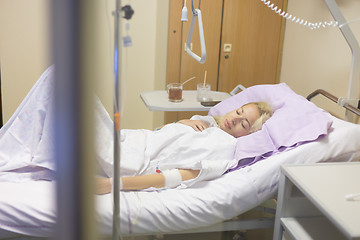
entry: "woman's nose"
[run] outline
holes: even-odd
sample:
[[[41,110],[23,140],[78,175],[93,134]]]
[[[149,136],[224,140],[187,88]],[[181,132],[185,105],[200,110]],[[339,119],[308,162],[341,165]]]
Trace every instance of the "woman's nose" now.
[[[234,119],[242,119],[244,117],[242,115],[238,115],[238,114],[234,116]]]
[[[243,118],[242,116],[235,116],[233,120],[235,124],[239,123]]]

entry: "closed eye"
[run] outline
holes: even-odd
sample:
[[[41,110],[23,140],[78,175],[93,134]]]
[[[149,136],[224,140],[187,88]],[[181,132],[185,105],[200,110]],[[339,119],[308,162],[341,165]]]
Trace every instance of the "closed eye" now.
[[[236,110],[236,114],[239,115],[243,114],[244,112],[244,110],[241,106],[241,108]],[[240,112],[241,110],[241,114]],[[240,110],[240,111],[239,112],[239,110]]]
[[[243,128],[246,129],[250,128],[250,124],[248,120],[246,119],[247,118],[243,119],[241,123]]]

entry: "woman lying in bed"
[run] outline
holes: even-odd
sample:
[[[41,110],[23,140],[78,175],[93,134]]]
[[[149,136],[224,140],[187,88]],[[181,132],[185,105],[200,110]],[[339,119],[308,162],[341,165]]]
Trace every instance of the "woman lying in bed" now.
[[[264,122],[271,116],[271,111],[265,103],[246,103],[258,101],[249,101],[228,111],[214,116],[225,116],[216,121],[212,116],[198,116],[191,119],[166,125],[159,131],[122,129],[119,136],[121,145],[120,158],[120,177],[122,175],[123,189],[138,189],[157,190],[163,187],[170,188],[174,187],[185,188],[191,186],[197,182],[213,179],[221,176],[228,170],[237,166],[238,162],[234,155],[239,137],[243,138],[255,134],[248,134],[262,128]],[[54,80],[54,67],[50,67],[40,78],[13,115],[0,130],[0,181],[21,182],[39,180],[55,180],[56,163],[54,156],[55,148],[54,123],[55,111],[53,102]],[[113,122],[99,99],[95,98],[94,106],[95,126],[95,133],[94,142],[96,159],[99,166],[100,174],[105,179],[99,179],[97,193],[103,193],[110,192],[111,188],[110,179],[113,175]]]
[[[274,154],[290,150],[304,143],[316,140],[328,134],[332,124],[332,120],[326,112],[292,91],[285,83],[252,86],[209,109],[209,116],[225,116],[212,126],[211,121],[216,122],[210,117],[200,117],[166,125],[160,131],[122,129],[119,137],[121,145],[120,160],[120,174],[123,178],[123,189],[135,189],[156,190],[163,187],[171,187],[184,188],[189,187],[199,182],[217,178],[221,176],[226,172],[242,168],[263,160]],[[54,157],[55,143],[53,118],[55,111],[53,102],[54,78],[54,65],[45,71],[13,115],[0,130],[0,181],[21,182],[39,180],[55,180],[56,163]],[[97,183],[98,194],[111,191],[110,179],[113,175],[113,122],[99,99],[95,99],[95,153],[101,176],[106,177]],[[255,102],[268,102],[273,109],[273,115],[263,124],[267,117],[259,121],[261,127],[252,129],[262,113],[254,111],[254,104],[246,105]],[[141,180],[139,186],[134,179]],[[240,128],[239,132],[233,132],[229,130],[237,130]],[[232,121],[239,118],[242,121]]]
[[[194,116],[193,118],[181,120],[177,123],[190,127],[197,132],[201,132],[209,128],[214,127],[220,129],[229,135],[236,138],[250,134],[261,129],[264,122],[272,116],[272,108],[265,102],[253,102],[244,105],[240,108],[230,112],[221,117],[201,116]],[[167,169],[163,171],[159,170],[159,166],[156,166],[156,173],[134,176],[122,177],[120,180],[120,188],[123,190],[138,190],[152,188],[171,188],[176,187],[181,184],[181,182],[197,178],[200,172],[200,170],[180,168]],[[111,192],[112,182],[112,178],[96,178],[96,194],[105,194]],[[176,154],[180,154],[182,148],[180,145],[179,152]],[[223,149],[219,148],[220,152]],[[162,162],[158,162],[157,165],[158,165]]]

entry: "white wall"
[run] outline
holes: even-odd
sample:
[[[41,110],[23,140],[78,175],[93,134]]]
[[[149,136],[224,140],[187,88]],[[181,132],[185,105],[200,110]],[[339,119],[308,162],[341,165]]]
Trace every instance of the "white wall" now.
[[[8,120],[34,83],[45,69],[51,64],[50,49],[49,21],[48,10],[51,0],[0,0],[0,58],[2,70],[2,82],[4,121]],[[151,112],[146,109],[139,96],[140,92],[163,89],[165,85],[166,65],[168,1],[162,0],[131,0],[130,3],[136,12],[130,22],[130,28],[129,33],[133,40],[133,46],[127,49],[128,60],[127,65],[128,69],[126,89],[125,111],[123,115],[122,128],[142,128],[151,129],[162,124],[163,114]],[[350,68],[351,53],[338,28],[330,28],[313,31],[294,23],[288,22],[286,26],[281,74],[281,82],[285,82],[298,94],[305,96],[318,88],[322,88],[339,97],[346,96],[347,92]],[[104,0],[99,2],[98,22],[102,29],[98,35],[101,51],[103,78],[99,80],[97,92],[111,115],[112,113],[112,80],[113,18],[114,0]],[[288,0],[288,11],[297,16],[314,21],[328,20],[332,18],[323,0]],[[337,0],[345,16],[349,20],[360,18],[360,0]],[[335,105],[319,96],[315,98],[314,102],[330,111],[342,116],[343,112]],[[360,22],[350,24],[358,39],[360,39]]]
[[[351,52],[343,36],[338,28],[329,28],[317,30],[312,30],[291,22],[287,21],[286,25],[283,55],[281,73],[281,82],[285,82],[296,92],[301,95],[306,96],[317,89],[321,88],[329,92],[338,97],[346,97],[350,75]],[[324,1],[322,0],[288,0],[288,12],[298,17],[314,22],[333,19]],[[338,0],[337,2],[343,14],[348,21],[360,18],[360,1],[356,0]],[[344,111],[335,104],[320,95],[313,100],[316,104],[342,117],[344,116]],[[356,36],[360,44],[360,21],[350,25]]]
[[[49,0],[34,0],[30,1],[22,0],[0,0],[0,60],[2,75],[2,94],[4,123],[8,120],[27,93],[41,74],[50,64],[49,27],[48,12],[48,6]]]
[[[122,119],[121,127],[129,129],[145,128],[146,129],[153,129],[163,123],[163,119],[162,114],[151,112],[144,105],[140,97],[140,93],[146,91],[152,91],[156,89],[164,89],[166,73],[167,24],[168,14],[168,2],[156,0],[133,0],[129,1],[122,1],[123,6],[130,3],[135,12],[131,20],[122,20],[122,35],[127,35],[131,36],[133,46],[122,49],[122,90],[123,88],[121,102],[125,104]],[[103,55],[104,63],[102,67],[104,78],[100,80],[97,92],[111,116],[113,112],[113,72],[112,68],[113,64],[114,24],[112,13],[115,7],[113,1],[107,0],[102,2],[102,6],[100,12],[99,24],[103,26],[103,32],[99,33],[99,41],[103,50]]]
[[[3,108],[4,122],[8,120],[41,74],[48,66],[52,64],[50,55],[51,45],[50,29],[51,25],[49,14],[50,0],[0,0],[0,55],[2,74]],[[125,104],[121,128],[142,128],[151,129],[162,124],[162,114],[148,111],[140,99],[140,92],[164,88],[166,72],[167,29],[168,7],[168,1],[150,0],[133,0],[129,1],[122,1],[123,6],[129,2],[136,12],[130,22],[130,28],[128,33],[133,41],[133,46],[123,51],[123,72]],[[96,91],[111,116],[113,112],[113,56],[114,34],[114,21],[113,14],[115,1],[109,0],[103,0],[98,3],[99,12],[96,16],[101,30],[98,35],[98,42],[100,46],[101,69],[103,78],[99,79]],[[124,25],[122,33],[126,31]]]
[[[166,63],[167,41],[168,1],[150,0],[145,1],[141,0],[136,1],[130,0],[131,4],[135,11],[134,18],[130,21],[131,25],[129,33],[133,40],[133,46],[127,50],[128,62],[123,61],[124,67],[128,65],[127,75],[127,79],[123,86],[126,92],[125,106],[123,120],[123,128],[141,128],[154,129],[154,127],[163,124],[161,115],[149,111],[145,106],[140,97],[141,92],[164,89],[166,78]]]

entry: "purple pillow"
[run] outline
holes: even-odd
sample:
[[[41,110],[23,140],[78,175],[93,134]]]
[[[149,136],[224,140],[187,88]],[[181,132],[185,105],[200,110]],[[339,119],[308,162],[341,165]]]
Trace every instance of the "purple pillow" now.
[[[266,121],[261,130],[246,136],[240,137],[239,136],[235,153],[235,159],[240,160],[247,159],[240,165],[246,165],[253,163],[262,158],[270,156],[275,153],[286,150],[305,142],[316,140],[319,136],[327,134],[328,130],[333,122],[325,112],[314,104],[303,97],[295,93],[284,83],[270,85],[258,85],[250,87],[212,107],[209,111],[209,115],[214,116],[221,116],[240,107],[245,104],[251,102],[264,101],[269,103],[274,108],[274,113],[272,117]]]

